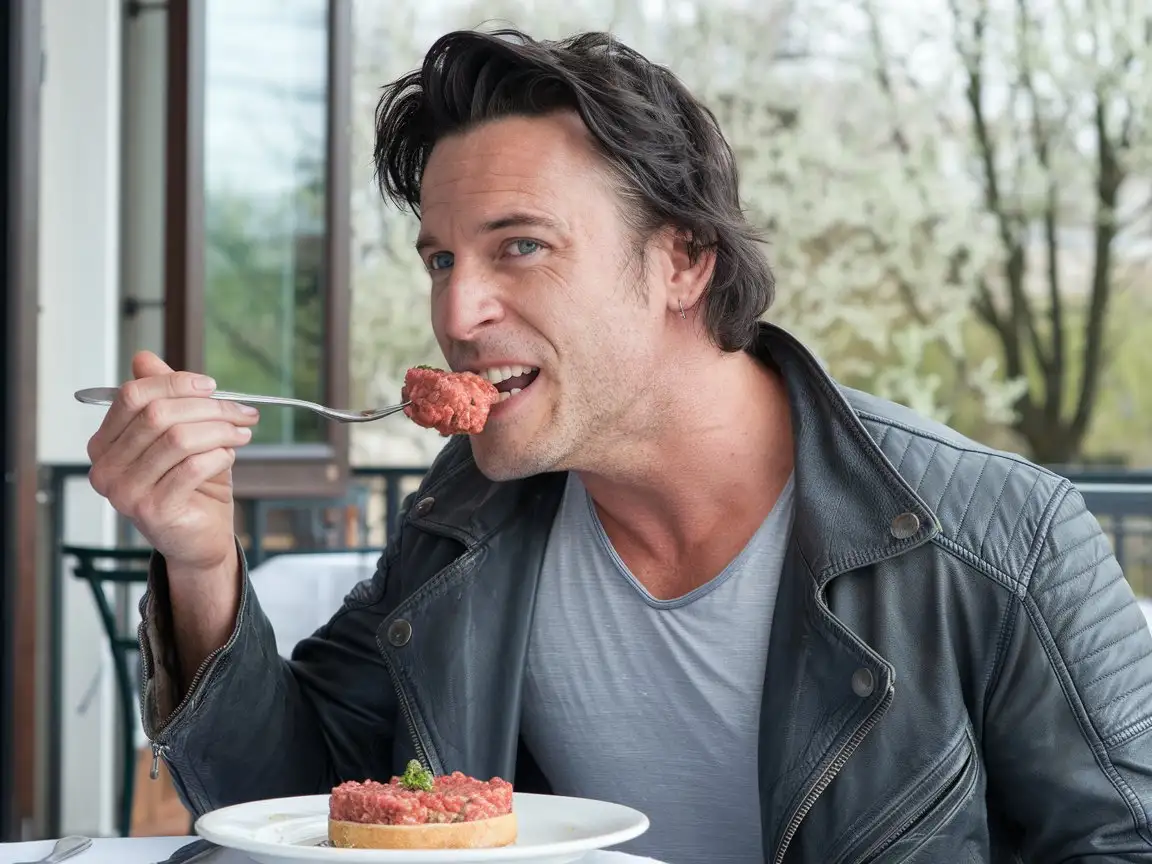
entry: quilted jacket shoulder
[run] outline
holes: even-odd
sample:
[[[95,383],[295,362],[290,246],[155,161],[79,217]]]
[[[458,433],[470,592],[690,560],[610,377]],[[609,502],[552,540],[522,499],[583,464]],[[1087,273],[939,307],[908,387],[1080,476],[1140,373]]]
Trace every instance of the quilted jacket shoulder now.
[[[935,541],[1017,594],[1024,591],[1036,560],[1037,548],[1050,524],[1052,510],[1071,488],[1068,480],[1015,454],[989,448],[907,408],[875,396],[846,388],[844,394],[885,456],[937,516],[941,529]]]

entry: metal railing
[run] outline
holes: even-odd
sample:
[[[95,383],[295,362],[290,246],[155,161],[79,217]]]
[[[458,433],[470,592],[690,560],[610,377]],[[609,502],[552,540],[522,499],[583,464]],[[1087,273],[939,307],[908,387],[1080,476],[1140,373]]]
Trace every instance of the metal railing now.
[[[335,549],[350,547],[382,550],[397,527],[403,497],[415,490],[427,469],[415,467],[356,466],[352,470],[349,494],[338,500],[304,499],[247,499],[237,502],[244,528],[245,550],[255,564],[274,554]],[[1082,470],[1061,469],[1060,473],[1072,480],[1111,539],[1116,557],[1138,594],[1152,595],[1152,471]],[[87,476],[89,465],[82,463],[42,465],[40,502],[44,508],[43,521],[50,549],[59,549],[65,540],[64,505],[68,480]],[[286,547],[269,545],[269,518],[280,511],[302,511],[312,518],[311,530],[301,529],[294,545]],[[358,510],[358,543],[340,542],[337,530],[324,530],[315,512],[349,507]],[[59,561],[53,561],[53,576],[60,576]],[[127,545],[139,545],[126,538]]]
[[[244,527],[241,538],[253,567],[272,555],[345,549],[381,551],[397,529],[403,497],[415,490],[427,469],[359,466],[353,469],[348,495],[338,500],[247,500],[238,502]],[[1152,597],[1152,471],[1139,472],[1062,470],[1083,494],[1089,507],[1109,535],[1118,560],[1137,594]],[[87,463],[41,465],[40,503],[42,508],[43,561],[48,567],[48,633],[63,634],[62,603],[67,566],[62,551],[68,539],[67,508],[69,483],[87,482]],[[61,676],[63,639],[49,638],[48,749],[49,835],[59,836],[62,714]],[[300,534],[289,544],[274,545],[267,525],[275,512],[305,513],[305,518],[294,523]],[[357,542],[349,544],[338,514],[355,510]],[[320,511],[336,511],[335,526],[316,515]],[[128,534],[122,546],[140,549],[141,540]],[[125,620],[135,613],[121,598],[119,613]]]
[[[374,467],[354,469],[350,494],[337,501],[317,499],[238,499],[239,519],[245,525],[241,537],[251,567],[274,555],[310,551],[335,551],[342,548],[373,549],[382,550],[397,527],[403,498],[417,487],[427,469]],[[69,489],[86,483],[90,466],[86,463],[41,464],[39,473],[40,541],[39,565],[47,576],[47,634],[48,667],[46,772],[47,776],[47,836],[60,836],[63,719],[64,715],[62,676],[63,665],[64,589],[69,569],[65,549],[69,541]],[[360,538],[356,544],[339,543],[338,532],[324,531],[323,520],[315,518],[315,511],[350,508],[359,507]],[[284,512],[306,515],[304,531],[299,543],[289,547],[269,548],[268,518]],[[135,614],[126,586],[119,586],[111,603],[116,615],[115,625],[125,627]],[[134,531],[126,527],[116,548],[136,550],[147,547]]]

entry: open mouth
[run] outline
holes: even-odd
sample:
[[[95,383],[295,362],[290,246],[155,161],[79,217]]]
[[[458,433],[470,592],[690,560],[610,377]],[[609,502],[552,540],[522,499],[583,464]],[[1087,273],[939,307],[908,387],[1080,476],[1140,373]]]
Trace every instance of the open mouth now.
[[[539,375],[539,368],[519,365],[493,367],[483,370],[480,374],[495,385],[500,394],[497,402],[504,402],[528,388]]]

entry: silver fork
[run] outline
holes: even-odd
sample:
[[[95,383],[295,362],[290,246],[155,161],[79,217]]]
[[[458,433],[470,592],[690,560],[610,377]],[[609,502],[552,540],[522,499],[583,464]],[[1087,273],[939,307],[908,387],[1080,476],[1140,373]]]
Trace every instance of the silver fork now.
[[[409,405],[409,401],[382,408],[357,411],[331,408],[311,401],[286,397],[249,394],[217,390],[211,393],[210,397],[219,400],[252,404],[262,404],[304,408],[329,419],[344,423],[360,423],[373,421],[399,412]],[[96,387],[76,391],[74,395],[79,402],[95,405],[110,405],[119,393],[119,387]]]
[[[56,864],[82,852],[91,847],[92,843],[90,838],[78,836],[69,836],[61,839],[56,842],[52,851],[46,856],[25,864]]]

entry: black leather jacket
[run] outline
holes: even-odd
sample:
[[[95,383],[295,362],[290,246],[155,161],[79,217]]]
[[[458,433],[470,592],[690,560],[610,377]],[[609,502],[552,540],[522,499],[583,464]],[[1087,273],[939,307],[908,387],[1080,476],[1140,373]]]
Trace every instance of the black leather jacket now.
[[[777,328],[764,326],[756,352],[783,371],[794,413],[796,516],[772,627],[764,693],[759,757],[764,860],[821,864],[877,862],[1152,862],[1152,636],[1103,534],[1068,481],[1009,454],[993,452],[891,403],[839,387],[801,344]],[[174,706],[174,662],[162,560],[143,603],[144,729],[169,765],[183,800],[196,812],[255,798],[322,793],[341,780],[391,775],[416,756],[435,770],[512,778],[521,791],[547,791],[547,782],[518,738],[521,683],[539,568],[565,479],[556,474],[496,485],[478,473],[465,440],[447,445],[409,506],[373,577],[357,586],[326,626],[298,646],[290,663],[278,657],[270,626],[247,579],[235,631],[225,647],[207,660],[180,705]]]

